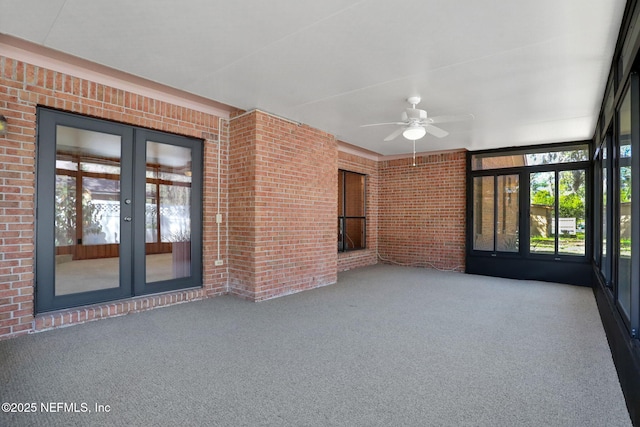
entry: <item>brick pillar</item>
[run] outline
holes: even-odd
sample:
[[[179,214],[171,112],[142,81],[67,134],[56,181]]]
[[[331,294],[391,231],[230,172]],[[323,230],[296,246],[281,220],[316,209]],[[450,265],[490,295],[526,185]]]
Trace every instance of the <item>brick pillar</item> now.
[[[334,283],[337,279],[336,227],[337,203],[337,144],[333,136],[310,127],[293,123],[255,110],[232,121],[230,132],[230,177],[229,194],[230,204],[229,227],[230,232],[229,249],[229,289],[231,293],[257,301]]]

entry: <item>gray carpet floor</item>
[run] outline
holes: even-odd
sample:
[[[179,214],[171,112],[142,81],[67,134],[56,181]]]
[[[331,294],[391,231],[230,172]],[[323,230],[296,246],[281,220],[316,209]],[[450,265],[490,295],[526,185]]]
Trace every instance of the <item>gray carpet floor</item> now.
[[[555,284],[492,278],[424,269],[379,265],[340,273],[338,284],[260,303],[226,296],[0,341],[0,402],[37,403],[37,414],[0,414],[1,426],[173,426],[631,426],[591,289]],[[78,412],[42,412],[42,403],[64,411],[56,402],[77,404]],[[109,405],[109,413],[95,413],[95,404]]]

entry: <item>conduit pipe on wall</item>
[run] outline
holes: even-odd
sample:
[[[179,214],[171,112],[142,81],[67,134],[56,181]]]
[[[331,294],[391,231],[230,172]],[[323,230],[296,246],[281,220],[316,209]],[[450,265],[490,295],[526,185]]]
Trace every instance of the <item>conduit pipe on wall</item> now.
[[[217,230],[217,244],[216,265],[222,265],[221,251],[220,246],[220,241],[222,217],[222,212],[220,207],[221,201],[221,149],[223,134],[223,122],[226,122],[227,127],[227,141],[228,143],[230,126],[232,121],[258,111],[281,120],[289,122],[301,127],[301,123],[290,119],[267,112],[257,109],[253,109],[234,117],[227,119],[220,117],[218,119],[218,144],[217,167],[217,212],[216,216]],[[227,242],[228,240],[228,226],[227,228]]]
[[[219,117],[218,124],[218,140],[217,169],[217,211],[216,215],[217,233],[217,247],[216,262],[218,263],[222,261],[220,245],[220,241],[222,217],[221,206],[220,208],[221,200],[221,152],[222,138],[223,134],[222,129],[223,121],[226,119]]]

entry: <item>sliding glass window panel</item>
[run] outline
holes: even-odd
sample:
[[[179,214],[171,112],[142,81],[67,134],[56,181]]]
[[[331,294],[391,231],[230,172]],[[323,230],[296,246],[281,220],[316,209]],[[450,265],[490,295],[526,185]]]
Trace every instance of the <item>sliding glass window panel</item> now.
[[[345,172],[343,171],[339,171],[338,178],[338,216],[342,217],[345,215],[344,208],[344,190]]]
[[[344,181],[345,171],[339,171],[338,176],[338,224],[337,229],[338,237],[337,235],[338,243],[338,251],[345,251],[344,232]]]
[[[587,144],[582,144],[578,145],[566,147],[532,149],[516,150],[506,154],[477,154],[472,156],[472,170],[483,170],[507,168],[533,166],[553,164],[583,162],[589,160],[589,148]]]
[[[496,235],[496,250],[506,252],[519,252],[519,175],[505,175],[497,178],[497,212]]]
[[[357,173],[345,173],[345,217],[365,217],[365,176]]]
[[[618,251],[619,255],[618,264],[618,300],[622,308],[628,316],[629,313],[631,300],[631,243],[632,239],[631,226],[631,199],[632,195],[631,188],[631,178],[632,172],[630,164],[629,166],[621,166],[619,170],[620,175],[619,200],[619,242]]]
[[[601,204],[601,216],[600,227],[601,237],[599,250],[601,254],[600,266],[600,270],[607,284],[611,283],[609,260],[609,255],[607,252],[607,242],[608,236],[607,232],[609,219],[608,218],[608,185],[609,161],[607,154],[607,147],[605,146],[602,151],[602,171]]]
[[[617,296],[620,307],[629,320],[631,301],[631,243],[632,239],[631,212],[632,189],[631,184],[632,173],[631,164],[631,93],[627,92],[619,111],[619,127],[620,131],[619,140],[618,198],[619,226],[618,257]]]
[[[603,183],[602,175],[603,169],[602,152],[600,149],[594,157],[593,178],[593,198],[594,208],[592,217],[594,222],[593,247],[593,261],[595,266],[599,269],[601,268],[601,260],[602,255],[601,248],[602,234],[600,225],[602,224],[601,216],[602,212],[601,205],[602,189],[601,187]]]
[[[555,180],[555,172],[539,172],[530,174],[530,252],[541,254],[555,254],[555,189],[556,185]]]
[[[157,233],[160,240],[153,242],[153,237],[146,236],[146,283],[156,282],[191,276],[191,203],[192,157],[191,148],[155,142],[147,141],[146,160],[147,173],[145,213],[147,234]]]
[[[345,250],[357,249],[361,249],[365,247],[365,218],[346,218],[344,221],[344,233],[343,231],[344,246]]]
[[[585,194],[586,192],[586,170],[559,171],[558,224],[558,254],[585,256],[586,252],[585,243],[586,226],[585,228],[586,214]]]
[[[620,236],[618,244],[618,252],[619,256],[618,263],[618,300],[621,307],[627,315],[629,314],[631,298],[631,242],[632,238],[631,229],[631,175],[632,171],[630,166],[622,166],[620,169],[620,181],[619,218]]]
[[[55,215],[56,257],[55,280],[55,295],[58,296],[120,287],[119,267],[120,219],[120,178],[121,136],[57,125],[56,130],[56,164]]]
[[[345,251],[361,249],[366,249],[366,192],[365,188],[366,184],[366,176],[362,174],[340,170],[338,176],[338,251]]]
[[[495,223],[494,208],[494,176],[486,176],[484,177],[475,177],[474,182],[473,195],[474,199],[473,204],[473,250],[494,251],[494,227]]]

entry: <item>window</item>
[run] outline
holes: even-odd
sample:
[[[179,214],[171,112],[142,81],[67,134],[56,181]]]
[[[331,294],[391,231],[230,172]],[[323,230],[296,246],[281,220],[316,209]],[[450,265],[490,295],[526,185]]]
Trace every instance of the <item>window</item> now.
[[[587,144],[579,144],[581,145],[567,147],[563,146],[553,148],[545,147],[534,149],[510,151],[504,154],[491,153],[477,154],[473,154],[471,165],[473,171],[522,167],[571,163],[585,161],[589,160],[589,148]]]
[[[618,122],[619,126],[618,145],[617,192],[617,203],[619,231],[617,252],[618,256],[617,265],[617,298],[619,306],[625,317],[629,321],[631,308],[631,278],[632,262],[631,243],[632,237],[631,228],[631,206],[632,196],[631,181],[632,177],[631,160],[631,91],[627,91],[618,113]]]
[[[610,146],[612,139],[613,131],[610,127],[606,134],[595,159],[595,192],[596,200],[594,217],[596,222],[596,238],[594,248],[594,259],[600,273],[606,285],[610,287],[612,285],[611,268],[611,261],[610,250],[608,249],[611,224],[609,217],[611,213],[610,202],[610,188],[611,182],[610,175],[612,172],[610,150]]]
[[[586,256],[585,226],[586,216],[586,169],[574,169],[572,170],[557,170],[531,173],[529,181],[530,191],[530,254],[544,254]]]
[[[473,250],[485,251],[519,252],[519,175],[512,174],[510,175],[484,176],[474,178],[474,213]]]
[[[472,251],[481,251],[555,256],[586,256],[587,176],[589,145],[584,143],[545,146],[505,151],[494,151],[470,155],[471,177],[471,247]]]
[[[338,179],[338,251],[342,252],[351,250],[364,249],[366,246],[366,219],[365,186],[366,180],[364,175],[343,170],[339,170]]]

